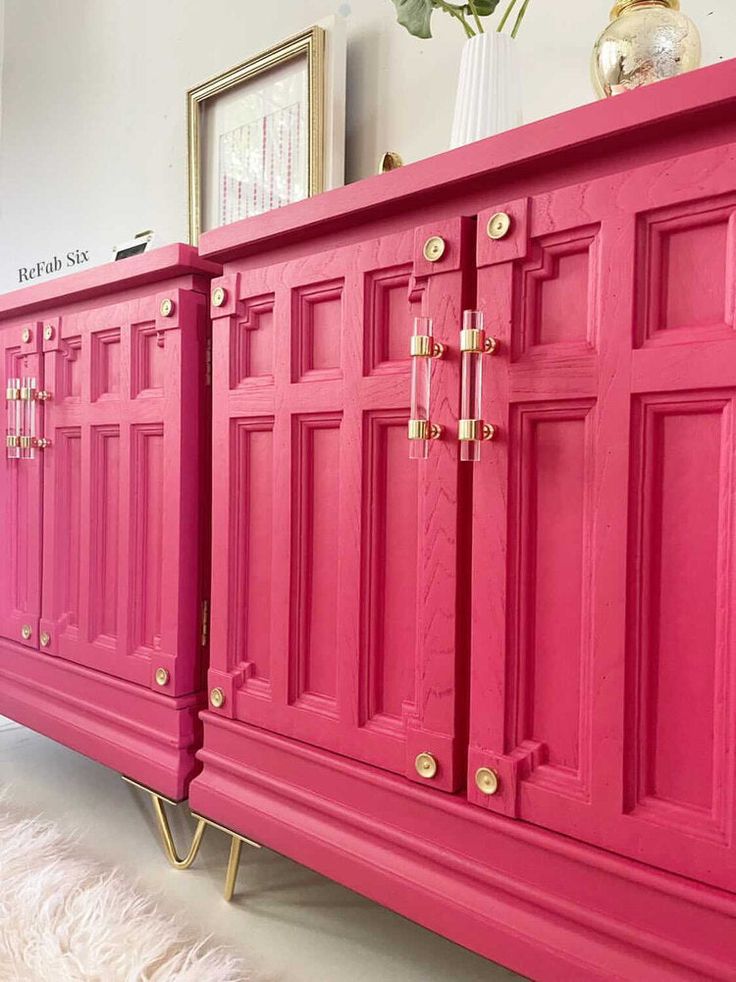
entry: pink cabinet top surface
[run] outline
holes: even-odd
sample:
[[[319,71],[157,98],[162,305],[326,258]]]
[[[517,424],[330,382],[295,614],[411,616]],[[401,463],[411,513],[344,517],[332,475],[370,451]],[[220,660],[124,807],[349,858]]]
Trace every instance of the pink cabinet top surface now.
[[[200,258],[195,248],[187,244],[175,243],[117,262],[111,262],[0,295],[0,330],[5,321],[36,312],[83,304],[103,297],[128,291],[151,292],[152,285],[183,277],[220,275],[221,269],[216,263]]]
[[[358,236],[364,234],[367,224],[392,218],[394,225],[415,209],[430,208],[432,217],[456,213],[460,202],[466,215],[483,210],[490,188],[499,199],[516,197],[514,186],[528,194],[628,167],[636,167],[669,154],[697,151],[736,138],[736,58],[730,60],[602,102],[589,104],[349,185],[203,234],[199,244],[200,255],[221,261],[252,256],[261,263],[264,251],[303,242],[313,250],[315,236],[336,233],[342,245],[350,237],[359,216]]]

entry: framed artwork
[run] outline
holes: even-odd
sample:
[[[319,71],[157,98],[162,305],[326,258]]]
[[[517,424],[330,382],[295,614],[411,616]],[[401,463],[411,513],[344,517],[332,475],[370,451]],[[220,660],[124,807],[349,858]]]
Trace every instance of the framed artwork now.
[[[196,244],[201,233],[297,201],[344,182],[344,117],[345,53],[344,32],[336,30],[333,17],[329,29],[319,25],[289,39],[188,91],[189,191],[190,242]]]

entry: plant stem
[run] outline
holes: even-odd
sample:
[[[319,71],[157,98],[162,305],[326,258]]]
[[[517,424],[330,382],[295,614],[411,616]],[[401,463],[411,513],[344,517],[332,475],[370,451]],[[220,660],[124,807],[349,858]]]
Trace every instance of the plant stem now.
[[[468,5],[471,11],[475,21],[479,34],[485,33],[483,26],[476,9],[475,5],[474,0],[468,0]]]
[[[512,38],[516,38],[530,2],[530,0],[524,0],[523,5],[519,13],[514,27],[512,33]]]
[[[475,36],[475,33],[470,26],[463,15],[462,8],[457,7],[442,0],[435,0],[438,7],[456,18],[460,21],[468,38]]]
[[[497,30],[499,33],[502,32],[518,0],[511,0],[498,26]]]

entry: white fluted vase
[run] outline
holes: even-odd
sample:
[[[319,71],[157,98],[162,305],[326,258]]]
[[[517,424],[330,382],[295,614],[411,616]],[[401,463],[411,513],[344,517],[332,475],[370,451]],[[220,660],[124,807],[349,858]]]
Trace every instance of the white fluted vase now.
[[[463,49],[451,138],[451,149],[496,134],[522,124],[521,73],[517,56],[516,41],[508,34],[489,31],[468,39]]]

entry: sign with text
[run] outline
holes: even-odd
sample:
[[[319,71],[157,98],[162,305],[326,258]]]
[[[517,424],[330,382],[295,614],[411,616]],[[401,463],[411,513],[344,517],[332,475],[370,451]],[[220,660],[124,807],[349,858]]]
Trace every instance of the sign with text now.
[[[65,256],[55,255],[49,258],[40,260],[31,265],[18,267],[18,282],[22,284],[29,283],[61,271],[74,269],[88,262],[90,250],[76,249],[67,252]]]

